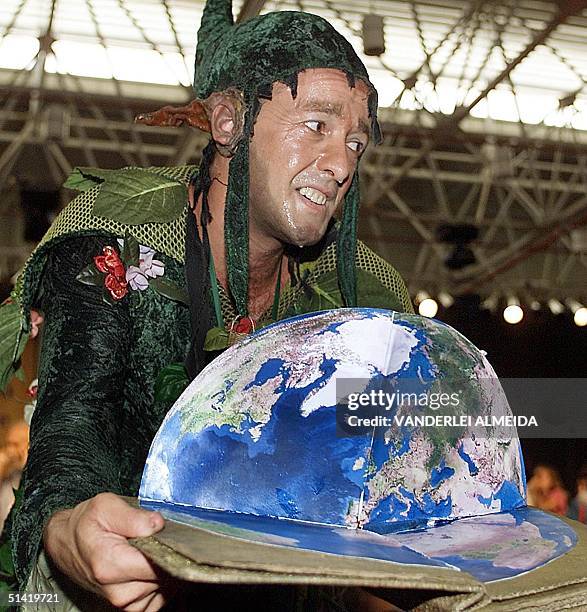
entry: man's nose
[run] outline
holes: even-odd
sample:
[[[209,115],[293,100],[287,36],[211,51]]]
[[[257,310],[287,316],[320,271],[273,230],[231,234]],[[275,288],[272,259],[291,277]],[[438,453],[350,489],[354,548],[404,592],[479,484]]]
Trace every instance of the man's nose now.
[[[354,169],[354,162],[350,159],[349,150],[345,140],[332,138],[324,142],[324,147],[317,161],[317,165],[319,170],[330,174],[336,181],[340,185],[344,184]]]

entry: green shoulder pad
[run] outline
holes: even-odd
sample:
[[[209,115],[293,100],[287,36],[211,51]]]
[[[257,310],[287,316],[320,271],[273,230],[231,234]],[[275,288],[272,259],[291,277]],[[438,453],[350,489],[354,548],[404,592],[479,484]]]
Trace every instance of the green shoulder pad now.
[[[358,240],[356,258],[356,263],[358,278],[359,294],[359,305],[392,309],[402,312],[413,313],[413,306],[403,279],[393,266],[370,249],[362,242]],[[368,304],[365,299],[369,300]]]
[[[188,184],[197,171],[197,167],[192,165],[175,167],[150,167],[145,170],[134,168],[127,168],[120,170],[104,170],[89,168],[79,168],[72,172],[70,186],[78,185],[80,192],[60,213],[27,261],[18,279],[15,294],[21,305],[25,319],[32,304],[43,270],[46,253],[54,244],[71,236],[105,234],[121,237],[131,236],[140,244],[148,246],[183,264],[185,253],[185,240]],[[146,222],[137,224],[118,221],[115,213],[100,217],[94,213],[94,208],[104,185],[113,178],[115,186],[127,171],[133,171],[133,177],[148,175],[148,180],[160,186],[169,184],[171,191],[181,188],[183,195],[181,201],[181,211],[169,215],[173,220],[166,222],[149,222],[157,213],[153,211],[153,206],[148,207],[150,212],[145,213]],[[165,195],[165,200],[169,201],[169,196]],[[143,198],[150,198],[143,193]]]

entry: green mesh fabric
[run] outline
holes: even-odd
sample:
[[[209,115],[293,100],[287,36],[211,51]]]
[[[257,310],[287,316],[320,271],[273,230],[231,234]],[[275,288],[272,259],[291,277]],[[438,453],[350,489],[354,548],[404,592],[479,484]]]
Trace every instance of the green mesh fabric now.
[[[395,308],[400,311],[410,313],[414,310],[406,287],[402,278],[395,268],[370,249],[362,242],[358,240],[355,263],[357,270],[361,270],[371,275],[380,282],[383,290],[389,293],[391,299],[396,298],[398,304]],[[332,243],[322,254],[318,259],[309,266],[310,272],[305,282],[310,285],[320,281],[320,278],[336,270],[337,268],[336,244]],[[295,307],[296,302],[303,297],[303,289],[300,285],[292,286],[288,284],[281,292],[278,313],[278,318],[282,318]],[[238,316],[231,299],[223,288],[219,286],[220,299],[223,318],[226,326],[230,327],[231,322],[235,320]],[[271,309],[268,309],[260,318],[261,323],[268,322],[271,318]],[[369,306],[360,294],[358,298],[358,306]],[[387,299],[383,295],[381,307]],[[387,307],[393,309],[394,305],[390,303]]]
[[[178,240],[178,236],[185,236],[185,217],[180,217],[174,222],[166,224],[161,223],[130,226],[125,225],[104,217],[97,217],[92,214],[92,208],[97,194],[99,190],[99,186],[81,193],[67,206],[63,209],[41,241],[37,248],[41,248],[45,243],[56,237],[65,233],[90,229],[100,229],[112,234],[121,235],[129,231],[142,244],[149,244],[153,248],[179,261],[183,261],[183,246]],[[145,169],[151,172],[169,177],[187,183],[196,170],[197,166],[188,165],[176,167],[150,167]]]
[[[414,312],[410,297],[404,282],[402,278],[395,268],[360,241],[358,241],[357,246],[356,261],[355,259],[357,269],[363,270],[375,276],[388,291],[399,298],[404,312]]]

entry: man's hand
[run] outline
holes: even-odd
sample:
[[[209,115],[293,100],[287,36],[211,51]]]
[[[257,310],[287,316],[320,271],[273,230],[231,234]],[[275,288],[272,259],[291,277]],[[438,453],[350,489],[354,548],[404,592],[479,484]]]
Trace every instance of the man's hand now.
[[[50,518],[44,532],[44,547],[56,566],[65,574],[83,587],[104,597],[113,605],[128,611],[158,611],[166,602],[166,594],[162,589],[162,572],[154,567],[141,552],[128,544],[127,538],[150,536],[164,527],[164,518],[158,513],[133,508],[122,499],[111,493],[102,493],[70,510],[59,511]],[[163,577],[166,586],[168,581]]]

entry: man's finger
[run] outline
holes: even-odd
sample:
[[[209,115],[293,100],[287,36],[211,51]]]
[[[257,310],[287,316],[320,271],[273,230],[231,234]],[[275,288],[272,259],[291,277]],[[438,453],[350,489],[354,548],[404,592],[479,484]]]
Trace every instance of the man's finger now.
[[[135,581],[158,583],[160,576],[155,566],[139,551],[122,539],[117,542],[103,542],[108,548],[108,557],[100,555],[100,560],[97,565],[93,567],[93,572],[99,582],[104,585],[112,584],[112,585]]]
[[[147,597],[131,604],[124,608],[125,612],[156,612],[162,608],[168,602],[165,596],[162,593],[156,592]]]
[[[145,612],[156,612],[162,608],[168,601],[166,597],[160,593],[157,593],[146,608]]]
[[[110,585],[104,588],[102,593],[114,607],[126,610],[145,610],[149,605],[151,601],[157,594],[159,587],[156,583],[133,581],[124,584],[116,585]]]
[[[160,531],[164,525],[164,518],[157,512],[153,512],[132,507],[123,500],[116,496],[111,494],[104,494],[95,498],[97,507],[100,508],[97,515],[98,520],[103,528],[116,534],[121,535],[127,538],[142,537],[146,537]]]

